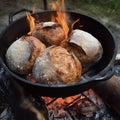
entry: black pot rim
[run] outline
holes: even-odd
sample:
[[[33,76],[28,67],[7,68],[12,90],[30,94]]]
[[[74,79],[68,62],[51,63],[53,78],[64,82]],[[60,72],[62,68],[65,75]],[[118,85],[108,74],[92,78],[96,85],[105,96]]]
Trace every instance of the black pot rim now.
[[[84,84],[95,81],[96,78],[101,76],[102,77],[113,67],[117,51],[117,44],[113,35],[111,31],[104,25],[100,22],[94,18],[86,15],[74,12],[68,11],[65,12],[71,13],[75,14],[73,13],[79,14],[81,15],[89,18],[92,19],[102,25],[111,35],[114,41],[115,45],[115,46],[112,58],[107,66],[97,74],[89,79],[88,80],[81,80],[78,82],[73,83],[71,84],[55,85],[50,85],[37,83],[33,83],[23,78],[18,76],[18,75],[10,70],[4,62],[2,58],[0,56],[0,62],[3,68],[9,73],[10,73],[10,75],[14,77],[14,78],[19,80],[30,85],[35,86],[49,88],[62,88],[76,86]],[[6,27],[6,29],[2,32],[1,36],[3,35],[10,26],[13,26],[11,25],[15,22],[17,22],[17,20],[13,22],[13,23]],[[48,10],[49,11],[41,11],[44,12],[52,12]],[[41,12],[38,12],[34,14],[40,13]],[[21,20],[23,18],[22,16]],[[103,80],[105,79],[100,79]],[[82,79],[82,77],[80,78]]]

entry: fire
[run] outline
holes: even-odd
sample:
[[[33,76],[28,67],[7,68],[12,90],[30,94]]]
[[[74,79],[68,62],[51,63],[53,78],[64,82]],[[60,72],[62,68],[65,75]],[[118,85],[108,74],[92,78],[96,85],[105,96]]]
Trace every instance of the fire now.
[[[35,18],[31,16],[29,12],[26,13],[28,22],[30,27],[30,32],[29,30],[28,35],[31,35],[32,32],[35,27]]]
[[[57,13],[56,13],[57,15],[56,16],[52,16],[51,21],[53,21],[53,22],[58,22],[62,26],[65,32],[65,36],[66,36],[66,38],[68,38],[69,28],[67,23],[67,16],[66,13],[64,11],[65,10],[65,7],[64,7],[64,0],[57,0],[57,1],[52,3],[51,6],[53,10],[57,10]],[[57,9],[58,9],[58,10]]]
[[[65,32],[65,37],[67,40],[69,31],[70,30],[67,22],[67,15],[65,11],[65,7],[64,0],[58,0],[54,2],[53,2],[50,4],[53,11],[54,9],[56,11],[56,15],[52,15],[51,17],[51,21],[54,22],[58,22],[63,28]],[[28,35],[31,35],[32,32],[35,27],[35,18],[31,16],[29,12],[27,12],[27,19],[29,23],[30,28],[30,32],[29,30]],[[75,24],[81,19],[78,19],[74,22],[73,23],[71,26],[71,29],[73,29],[74,24]]]
[[[81,20],[79,19],[81,18],[78,19],[72,23],[71,28],[73,30],[74,25]]]
[[[47,97],[42,97],[42,100],[43,98],[46,104],[47,104],[49,109],[52,108],[53,108],[53,106],[59,107],[60,108],[65,106],[63,105],[71,104],[74,100],[78,99],[79,95],[75,95],[77,96],[72,96],[64,98],[58,98],[54,100],[53,98]],[[84,97],[85,96],[81,97],[80,95],[80,99],[83,99]],[[53,104],[48,104],[51,103],[52,100]]]

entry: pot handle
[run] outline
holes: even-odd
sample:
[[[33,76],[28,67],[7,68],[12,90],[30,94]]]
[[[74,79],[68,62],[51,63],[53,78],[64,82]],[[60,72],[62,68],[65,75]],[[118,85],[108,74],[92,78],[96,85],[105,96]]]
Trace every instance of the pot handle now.
[[[22,12],[27,12],[34,13],[32,12],[34,11],[30,10],[24,8],[14,13],[10,13],[9,16],[9,24],[13,23],[13,17],[18,14]]]
[[[111,78],[113,76],[115,69],[113,64],[112,67],[108,70],[107,74],[106,72],[102,73],[100,73],[100,74],[96,76],[94,80],[97,81],[107,80]]]

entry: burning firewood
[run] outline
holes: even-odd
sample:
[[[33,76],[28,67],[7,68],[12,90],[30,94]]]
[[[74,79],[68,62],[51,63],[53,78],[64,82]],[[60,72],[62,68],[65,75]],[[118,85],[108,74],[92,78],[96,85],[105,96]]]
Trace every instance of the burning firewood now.
[[[63,40],[64,42],[65,38],[65,33],[61,25],[56,22],[42,22],[36,25],[34,31],[33,29],[32,35],[36,37],[41,40],[42,40],[42,43],[43,41],[46,45],[50,46],[48,45],[60,45]]]
[[[66,84],[79,81],[80,79],[82,69],[81,64],[75,55],[74,55],[70,53],[65,49],[59,46],[52,46],[44,50],[36,60],[33,69],[33,75],[38,82],[48,84]]]
[[[27,73],[31,72],[34,62],[36,58],[40,53],[44,48],[45,50],[45,45],[36,38],[32,36],[25,36],[21,37],[17,40],[11,44],[11,45],[8,49],[6,53],[6,61],[9,67],[10,68],[15,72],[19,73],[20,74],[29,74]]]
[[[101,59],[103,53],[103,49],[100,42],[93,36],[89,33],[82,30],[79,30],[77,29],[72,31],[68,44],[69,43],[67,48],[71,51],[73,51],[77,57],[78,57],[81,62],[83,67],[86,69],[92,65],[94,64]]]

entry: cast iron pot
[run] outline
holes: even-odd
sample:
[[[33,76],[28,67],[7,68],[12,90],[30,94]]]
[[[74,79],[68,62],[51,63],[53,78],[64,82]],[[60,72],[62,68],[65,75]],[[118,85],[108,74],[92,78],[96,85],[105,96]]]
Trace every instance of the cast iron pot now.
[[[77,28],[82,25],[81,29],[90,33],[98,39],[102,45],[103,49],[104,52],[101,60],[87,71],[87,72],[82,75],[79,82],[71,84],[61,85],[50,85],[37,83],[33,83],[27,80],[25,77],[15,73],[9,69],[7,65],[6,66],[5,55],[6,51],[11,44],[18,38],[25,34],[29,31],[29,26],[25,16],[13,21],[13,16],[17,13],[22,12],[20,11],[13,14],[11,15],[9,20],[10,24],[2,34],[1,33],[0,40],[0,62],[2,66],[12,79],[18,83],[26,90],[31,93],[35,95],[55,97],[65,97],[78,94],[90,88],[100,81],[108,80],[113,74],[114,72],[114,65],[115,57],[117,52],[116,47],[116,43],[114,38],[110,31],[105,26],[95,19],[85,15],[78,13],[71,12],[67,12],[70,18],[70,23],[72,23],[79,18],[80,18],[80,22],[75,24],[74,29]],[[57,13],[54,11],[42,11],[37,13],[31,14],[35,17],[41,21],[50,21],[51,17],[51,15]]]

